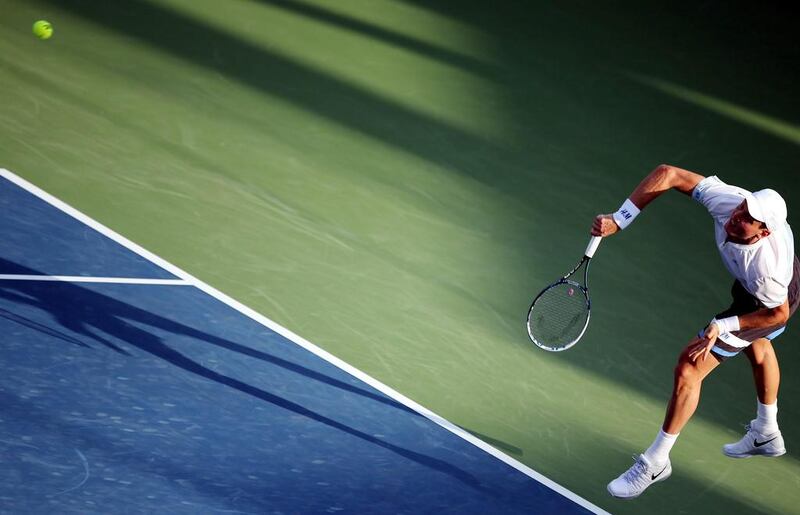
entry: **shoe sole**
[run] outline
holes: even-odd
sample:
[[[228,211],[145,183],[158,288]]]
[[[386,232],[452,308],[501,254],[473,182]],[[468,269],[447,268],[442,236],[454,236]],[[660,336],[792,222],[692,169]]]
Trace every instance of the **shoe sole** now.
[[[772,453],[755,453],[735,454],[726,452],[723,448],[723,454],[728,457],[738,459],[744,459],[753,457],[757,456],[768,457],[778,457],[782,456],[786,454],[786,450],[784,449],[780,451]]]
[[[607,485],[607,490],[612,497],[623,500],[629,500],[634,499],[638,497],[643,494],[645,490],[654,484],[667,479],[672,475],[672,469],[668,474],[662,474],[662,476],[657,479],[646,488],[637,494],[630,496],[620,496],[616,495],[612,492]]]

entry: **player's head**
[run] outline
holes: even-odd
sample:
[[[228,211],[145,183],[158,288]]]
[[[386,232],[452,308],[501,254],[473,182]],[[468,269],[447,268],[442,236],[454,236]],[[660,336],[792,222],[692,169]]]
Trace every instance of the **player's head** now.
[[[753,218],[764,223],[772,233],[779,229],[785,224],[787,217],[787,207],[785,202],[781,195],[774,190],[770,189],[764,189],[750,194],[747,198],[748,211]]]
[[[744,200],[734,211],[725,226],[726,233],[733,238],[747,242],[754,242],[778,230],[786,223],[787,209],[784,199],[775,191],[771,189],[764,189],[747,195]]]

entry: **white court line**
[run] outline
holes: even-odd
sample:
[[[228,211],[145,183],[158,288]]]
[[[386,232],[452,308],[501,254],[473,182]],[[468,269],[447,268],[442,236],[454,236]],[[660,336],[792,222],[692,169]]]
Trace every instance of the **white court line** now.
[[[0,280],[25,281],[52,281],[81,283],[79,282],[90,283],[132,284],[153,285],[185,285],[190,286],[194,284],[182,279],[150,279],[140,278],[106,277],[64,276],[30,275],[19,274],[0,274]]]
[[[606,511],[600,508],[511,457],[493,447],[461,428],[324,350],[198,279],[103,225],[34,185],[5,169],[0,168],[0,175],[15,184],[116,242],[196,287],[211,296],[261,324],[376,389],[503,462],[542,484],[593,513],[609,515]]]

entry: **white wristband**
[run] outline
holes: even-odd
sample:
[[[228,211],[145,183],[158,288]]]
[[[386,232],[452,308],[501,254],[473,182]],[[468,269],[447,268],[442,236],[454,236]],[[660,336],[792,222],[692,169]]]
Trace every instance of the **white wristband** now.
[[[640,212],[640,210],[630,199],[626,199],[620,208],[612,216],[615,222],[619,227],[620,229],[624,229],[633,222]]]
[[[729,333],[740,330],[740,324],[738,315],[725,318],[721,319],[712,319],[711,323],[715,324],[719,327],[720,333]]]

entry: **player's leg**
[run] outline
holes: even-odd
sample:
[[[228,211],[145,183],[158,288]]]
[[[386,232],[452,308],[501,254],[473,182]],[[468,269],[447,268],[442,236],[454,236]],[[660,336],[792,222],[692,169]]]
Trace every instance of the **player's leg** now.
[[[721,363],[721,358],[712,352],[705,360],[692,361],[688,355],[697,340],[693,340],[683,351],[674,370],[673,391],[667,409],[662,429],[666,434],[678,435],[696,410],[699,402],[702,380]]]
[[[752,366],[757,394],[759,402],[765,405],[771,405],[776,404],[778,391],[780,380],[780,373],[778,361],[773,347],[771,341],[766,338],[760,338],[752,342],[751,346],[747,348],[743,351],[748,358]]]
[[[674,371],[674,385],[663,425],[653,444],[637,459],[633,466],[608,485],[608,491],[615,497],[629,499],[639,496],[646,488],[655,483],[667,479],[671,474],[672,470],[669,458],[669,453],[680,431],[695,411],[698,404],[702,382],[708,374],[718,366],[722,359],[712,353],[704,360],[692,361],[688,355],[698,340],[696,339],[689,343],[680,356]]]
[[[758,455],[772,457],[780,456],[786,453],[784,441],[777,423],[777,397],[780,380],[780,374],[778,361],[770,340],[766,338],[758,338],[744,352],[751,364],[757,393],[757,416],[747,428],[747,432],[743,438],[737,442],[723,446],[723,453],[730,457],[739,458],[746,458]]]

